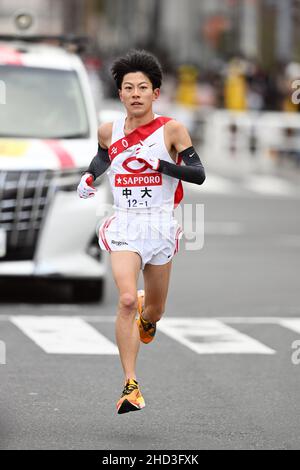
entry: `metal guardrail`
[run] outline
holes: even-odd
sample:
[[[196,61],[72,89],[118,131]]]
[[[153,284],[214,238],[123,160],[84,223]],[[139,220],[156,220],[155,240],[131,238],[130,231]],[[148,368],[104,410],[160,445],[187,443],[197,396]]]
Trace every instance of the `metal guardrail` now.
[[[201,151],[206,162],[217,169],[224,170],[229,170],[234,173],[247,173],[255,171],[268,172],[281,165],[300,166],[300,117],[297,113],[269,112],[232,112],[224,110],[216,110],[201,115],[201,131],[199,127],[199,135],[201,132]]]

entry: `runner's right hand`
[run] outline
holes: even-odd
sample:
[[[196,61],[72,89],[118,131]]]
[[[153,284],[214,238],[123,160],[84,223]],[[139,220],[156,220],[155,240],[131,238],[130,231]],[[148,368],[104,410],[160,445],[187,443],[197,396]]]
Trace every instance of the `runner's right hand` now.
[[[88,173],[87,173],[83,175],[77,188],[77,192],[80,198],[82,198],[86,199],[95,196],[97,189],[92,186],[94,179],[92,175]]]

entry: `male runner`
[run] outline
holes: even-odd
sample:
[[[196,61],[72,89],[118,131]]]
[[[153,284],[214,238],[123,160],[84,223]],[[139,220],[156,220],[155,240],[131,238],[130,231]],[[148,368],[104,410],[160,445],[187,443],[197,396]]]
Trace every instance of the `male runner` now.
[[[159,98],[162,76],[161,66],[153,55],[143,50],[132,50],[127,55],[116,60],[112,67],[112,75],[119,91],[119,97],[126,110],[126,117],[111,123],[105,123],[100,126],[98,132],[98,151],[86,172],[82,177],[78,187],[79,196],[85,198],[94,196],[96,190],[91,183],[109,168],[108,175],[114,198],[114,215],[103,221],[99,231],[99,242],[101,249],[106,250],[110,253],[113,276],[119,292],[119,299],[116,323],[116,339],[124,372],[125,382],[124,390],[117,404],[117,410],[119,414],[141,409],[146,406],[137,381],[135,368],[140,342],[149,343],[153,340],[156,330],[156,324],[164,313],[170,277],[172,258],[177,251],[182,229],[174,218],[173,211],[183,197],[181,180],[201,185],[205,179],[204,169],[185,127],[175,120],[155,115],[152,108],[153,102]],[[141,268],[144,276],[144,291],[137,292],[137,282]],[[179,166],[183,159],[185,166]]]

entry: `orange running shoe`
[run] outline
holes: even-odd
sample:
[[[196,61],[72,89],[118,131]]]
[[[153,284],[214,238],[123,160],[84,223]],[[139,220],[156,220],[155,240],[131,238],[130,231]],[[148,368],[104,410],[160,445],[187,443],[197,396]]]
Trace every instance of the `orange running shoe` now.
[[[140,391],[138,383],[135,379],[128,379],[126,383],[120,399],[117,404],[117,408],[118,414],[123,414],[128,412],[133,411],[139,410],[145,407],[145,402],[143,397]]]
[[[142,316],[144,312],[144,290],[139,290],[138,293],[138,313],[137,324],[139,329],[140,337],[141,342],[147,344],[151,342],[153,340],[156,333],[156,324],[148,321],[143,318]]]

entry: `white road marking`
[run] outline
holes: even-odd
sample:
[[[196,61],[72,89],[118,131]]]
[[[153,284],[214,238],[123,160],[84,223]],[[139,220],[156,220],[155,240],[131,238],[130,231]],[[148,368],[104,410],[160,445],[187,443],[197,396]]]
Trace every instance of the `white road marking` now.
[[[272,316],[258,317],[240,317],[236,316],[232,317],[222,316],[220,317],[184,317],[184,319],[192,321],[197,320],[218,320],[225,323],[252,324],[274,324],[281,325],[282,322],[289,321],[300,320],[300,318],[296,317],[277,317]],[[66,318],[76,318],[81,319],[89,323],[114,323],[116,319],[116,315],[73,315]],[[0,322],[2,321],[6,322],[11,320],[13,318],[17,318],[20,316],[14,315],[0,315]],[[173,319],[180,319],[180,317],[171,317],[166,316],[164,320]],[[299,308],[295,308],[295,312],[292,313],[300,316],[300,312]],[[36,318],[43,318],[39,315],[37,316],[31,315],[31,317]],[[82,310],[82,306],[78,306],[77,310],[80,311]],[[28,310],[32,311],[32,308],[28,308]],[[52,316],[56,318],[56,315]]]
[[[258,341],[238,331],[226,324],[278,325],[300,333],[300,317],[273,317],[220,317],[208,318],[190,317],[186,318],[167,317],[158,323],[158,330],[187,347],[198,354],[225,354],[229,353],[242,354],[275,354],[275,351]],[[114,323],[116,318],[114,315],[101,316],[97,315],[60,317],[56,316],[38,316],[30,315],[8,316],[0,316],[0,321],[11,321],[24,333],[29,337],[46,352],[58,354],[101,354],[118,355],[118,348],[109,340],[87,323]]]
[[[246,188],[258,193],[266,195],[291,196],[296,193],[290,183],[284,180],[274,176],[253,176],[246,180],[244,184]]]
[[[204,230],[205,234],[210,235],[239,235],[245,233],[246,231],[244,224],[237,222],[206,222],[205,220],[204,226]]]
[[[186,317],[182,318],[172,317],[171,318],[166,316],[162,321],[175,320],[187,320],[193,322],[199,320],[203,320],[208,321],[213,320],[217,320],[224,323],[250,324],[275,324],[280,325],[284,321],[295,320],[295,319],[300,321],[300,319],[293,317],[244,317]],[[88,315],[86,316],[79,316],[77,317],[83,319],[91,323],[113,323],[117,317],[113,316],[108,316]]]
[[[47,353],[54,354],[83,354],[106,355],[118,355],[118,349],[115,345],[90,325],[86,323],[83,319],[71,317],[44,316],[40,317],[36,316],[13,316],[10,320]]]
[[[284,319],[280,321],[280,325],[291,330],[295,332],[300,333],[300,319],[295,319],[295,318],[293,319]]]
[[[289,197],[300,198],[300,193],[297,187],[288,181],[275,176],[265,175],[251,175],[243,180],[235,181],[225,176],[221,176],[208,171],[203,185],[189,185],[185,186],[185,191],[199,192],[206,194],[237,195],[240,197],[258,196]]]
[[[171,319],[163,319],[158,325],[159,330],[195,352],[199,354],[226,354],[230,353],[239,354],[275,354],[275,351],[256,340],[230,327],[219,320],[211,319],[192,319],[175,318]]]
[[[5,365],[6,363],[6,343],[4,341],[0,340],[0,363],[1,365]]]
[[[209,222],[205,221],[200,231],[199,229],[194,232],[185,230],[184,233],[186,239],[191,240],[198,236],[203,236],[203,227],[204,229],[204,236],[208,235],[225,236],[238,236],[246,233],[246,228],[244,224],[237,222]]]
[[[226,178],[213,174],[209,173],[206,177],[205,183],[202,185],[191,185],[187,186],[187,189],[204,193],[227,194],[231,194],[235,192],[237,187],[235,183]]]
[[[267,317],[215,317],[215,319],[219,320],[226,323],[250,324],[272,324],[281,325],[282,321],[283,321],[295,320],[295,317],[273,317],[269,316]]]

